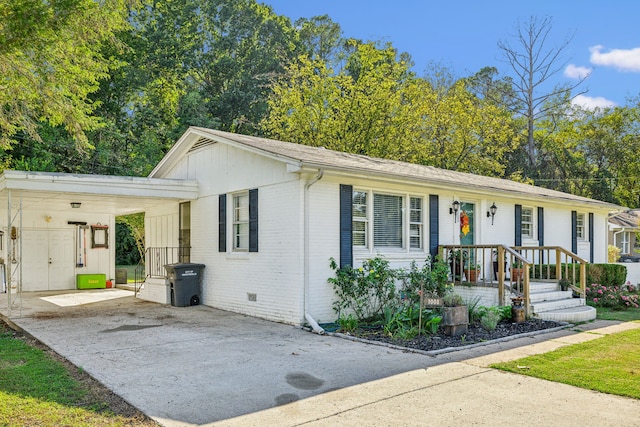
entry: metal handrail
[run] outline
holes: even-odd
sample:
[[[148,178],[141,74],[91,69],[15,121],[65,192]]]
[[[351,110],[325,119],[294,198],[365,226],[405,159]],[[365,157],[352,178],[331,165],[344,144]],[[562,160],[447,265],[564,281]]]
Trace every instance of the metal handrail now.
[[[167,276],[164,266],[168,264],[181,263],[189,262],[191,247],[182,247],[152,247],[146,248],[144,258],[140,260],[135,270],[136,287],[135,292],[136,296],[144,281],[148,278],[166,278]]]

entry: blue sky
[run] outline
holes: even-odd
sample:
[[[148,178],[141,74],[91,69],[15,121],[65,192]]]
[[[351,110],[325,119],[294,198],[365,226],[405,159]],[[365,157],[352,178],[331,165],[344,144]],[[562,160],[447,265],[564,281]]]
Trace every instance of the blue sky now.
[[[625,105],[628,99],[640,96],[640,0],[531,0],[527,1],[483,0],[451,0],[447,1],[415,0],[258,0],[271,6],[277,14],[287,16],[293,20],[326,14],[341,26],[345,37],[391,42],[397,49],[411,54],[415,64],[414,70],[421,75],[429,64],[435,62],[451,68],[457,77],[473,74],[485,66],[495,66],[501,74],[513,74],[501,55],[496,43],[501,40],[517,46],[513,36],[518,20],[526,21],[532,16],[553,18],[551,40],[556,46],[572,36],[562,61],[568,64],[557,76],[554,83],[573,83],[577,75],[590,71],[590,75],[579,89],[588,91],[573,101],[587,107]]]

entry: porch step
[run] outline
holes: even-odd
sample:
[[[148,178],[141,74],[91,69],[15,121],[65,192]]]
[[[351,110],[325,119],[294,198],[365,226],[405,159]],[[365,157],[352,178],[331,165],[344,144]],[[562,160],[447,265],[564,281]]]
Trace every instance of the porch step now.
[[[584,300],[577,298],[565,298],[549,301],[543,301],[531,304],[532,310],[535,314],[563,309],[567,308],[571,308],[585,305]]]
[[[572,290],[564,291],[556,290],[552,290],[540,292],[536,289],[532,289],[532,291],[530,294],[530,298],[531,304],[534,304],[546,301],[551,301],[572,298]]]
[[[530,281],[530,291],[531,293],[559,291],[560,287],[558,283],[554,282],[546,282]]]
[[[535,313],[535,317],[544,320],[548,320],[572,323],[577,323],[590,321],[596,319],[596,309],[590,306],[584,305],[575,307],[559,309],[537,313]]]

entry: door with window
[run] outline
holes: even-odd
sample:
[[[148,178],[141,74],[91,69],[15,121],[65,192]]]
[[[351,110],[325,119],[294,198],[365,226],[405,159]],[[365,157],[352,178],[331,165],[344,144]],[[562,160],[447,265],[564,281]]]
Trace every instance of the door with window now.
[[[62,290],[75,288],[75,243],[74,230],[23,230],[22,235],[22,291]]]
[[[475,242],[475,232],[474,228],[475,220],[475,203],[462,202],[460,206],[460,241],[461,245],[473,245]]]

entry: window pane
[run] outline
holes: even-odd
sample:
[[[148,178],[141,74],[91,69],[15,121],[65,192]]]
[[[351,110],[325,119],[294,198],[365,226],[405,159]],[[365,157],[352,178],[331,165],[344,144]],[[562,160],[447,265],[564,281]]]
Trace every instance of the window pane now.
[[[233,204],[234,208],[233,213],[233,246],[234,250],[248,250],[249,246],[249,197],[246,193],[233,196]]]
[[[374,246],[379,247],[402,247],[402,197],[398,196],[374,194]]]
[[[415,249],[422,249],[422,198],[410,197],[410,248]]]
[[[585,230],[584,226],[585,220],[585,215],[583,214],[579,214],[577,215],[576,228],[577,238],[581,240],[585,240],[586,236],[585,235]]]
[[[366,192],[353,192],[353,216],[360,218],[367,218],[366,196]]]
[[[367,226],[368,222],[367,213],[367,193],[360,191],[354,191],[352,198],[352,232],[353,246],[366,247],[367,245],[367,233],[368,235]]]
[[[234,231],[234,239],[235,237],[234,247],[237,249],[248,249],[249,243],[249,227],[247,223],[243,224],[238,224],[234,225],[235,230]]]
[[[521,232],[522,236],[527,237],[533,237],[533,208],[524,208],[522,209]]]

